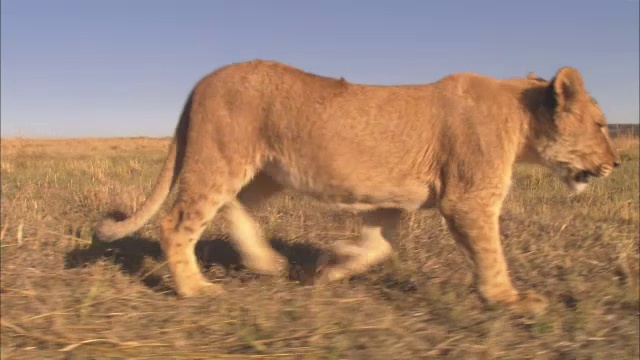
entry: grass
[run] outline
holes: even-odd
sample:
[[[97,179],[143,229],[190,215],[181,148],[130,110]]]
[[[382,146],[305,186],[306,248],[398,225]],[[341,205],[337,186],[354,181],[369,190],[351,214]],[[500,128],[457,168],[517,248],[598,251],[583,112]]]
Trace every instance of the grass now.
[[[255,213],[276,249],[288,257],[293,269],[287,278],[254,275],[238,265],[237,255],[226,240],[224,224],[214,220],[196,249],[204,271],[211,280],[223,284],[228,293],[219,299],[176,299],[157,241],[157,217],[134,236],[107,245],[92,242],[92,225],[104,212],[115,207],[131,212],[143,202],[164,160],[168,139],[66,139],[52,140],[2,139],[1,167],[2,185],[0,237],[1,251],[1,359],[203,358],[386,359],[440,358],[451,359],[638,359],[638,319],[639,147],[637,138],[616,138],[624,163],[610,178],[594,181],[586,193],[570,198],[561,183],[541,168],[518,165],[502,217],[503,242],[513,278],[518,287],[537,290],[552,301],[548,314],[527,318],[499,309],[485,309],[473,288],[471,270],[434,210],[405,216],[395,259],[351,280],[326,286],[310,286],[309,275],[318,256],[336,239],[356,239],[360,223],[350,212],[333,210],[304,198],[283,194],[267,203]]]

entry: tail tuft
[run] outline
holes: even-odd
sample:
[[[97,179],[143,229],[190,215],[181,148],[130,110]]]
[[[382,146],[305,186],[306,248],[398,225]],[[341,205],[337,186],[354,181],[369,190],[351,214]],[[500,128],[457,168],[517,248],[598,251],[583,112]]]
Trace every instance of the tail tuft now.
[[[125,221],[128,217],[125,213],[118,211],[110,212],[106,217],[99,221],[94,230],[94,233],[99,240],[108,242],[118,240],[130,234],[120,226],[120,222]]]

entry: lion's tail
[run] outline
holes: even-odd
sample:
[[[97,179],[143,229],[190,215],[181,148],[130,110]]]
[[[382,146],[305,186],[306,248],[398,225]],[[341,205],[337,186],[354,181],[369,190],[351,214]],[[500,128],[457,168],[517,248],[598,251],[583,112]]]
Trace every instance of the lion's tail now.
[[[95,229],[95,234],[101,241],[113,241],[124,237],[134,232],[142,227],[159,209],[168,195],[174,182],[174,174],[177,152],[175,138],[171,143],[168,156],[152,192],[138,211],[124,220],[119,221],[113,216],[109,216],[102,219],[97,225]]]
[[[182,163],[186,144],[186,131],[191,104],[191,96],[190,96],[184,108],[174,137],[169,148],[168,154],[161,172],[151,193],[147,198],[141,208],[135,213],[129,217],[120,221],[114,216],[108,216],[99,221],[94,231],[97,238],[103,241],[113,241],[127,236],[141,228],[159,209],[165,201],[174,185],[182,167]]]

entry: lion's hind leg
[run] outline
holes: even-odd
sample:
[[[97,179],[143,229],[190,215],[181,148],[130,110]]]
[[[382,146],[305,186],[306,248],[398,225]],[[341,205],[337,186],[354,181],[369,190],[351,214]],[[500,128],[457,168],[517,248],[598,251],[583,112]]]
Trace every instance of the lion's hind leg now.
[[[334,247],[334,251],[342,261],[335,265],[324,268],[320,272],[318,282],[328,282],[343,279],[347,277],[365,272],[372,266],[380,263],[388,258],[393,252],[391,242],[395,236],[401,215],[401,210],[395,209],[380,209],[368,212],[363,215],[363,226],[361,230],[361,238],[359,242],[355,244],[343,241],[336,243]]]
[[[244,207],[256,207],[281,190],[281,186],[265,174],[259,172],[241,191],[236,198],[226,204],[223,211],[226,219],[230,226],[230,234],[234,245],[240,254],[244,265],[251,270],[262,274],[275,275],[284,273],[288,264],[287,260],[273,249],[265,238],[261,229]]]
[[[168,265],[173,278],[177,293],[181,296],[188,297],[205,294],[212,295],[217,295],[223,292],[222,286],[211,283],[204,277],[199,268],[195,254],[195,247],[208,222],[213,218],[222,204],[221,200],[217,196],[201,194],[200,196],[194,196],[181,192],[169,214],[165,216],[161,223],[161,246],[167,260]]]
[[[220,159],[212,155],[199,162],[186,163],[181,178],[180,189],[173,207],[161,222],[161,246],[167,260],[170,271],[173,277],[177,293],[184,297],[194,296],[203,294],[216,295],[223,292],[221,286],[210,283],[200,271],[195,254],[195,246],[209,221],[213,219],[217,212],[229,202],[233,202],[246,179],[242,171],[229,171]],[[208,170],[203,173],[202,169]]]

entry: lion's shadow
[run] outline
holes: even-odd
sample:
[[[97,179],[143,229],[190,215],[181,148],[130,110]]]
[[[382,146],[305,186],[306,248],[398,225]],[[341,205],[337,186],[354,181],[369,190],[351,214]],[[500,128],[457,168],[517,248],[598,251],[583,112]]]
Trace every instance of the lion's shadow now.
[[[145,264],[147,259],[157,262],[164,262],[164,256],[159,243],[148,238],[136,236],[130,236],[111,242],[103,242],[94,237],[89,247],[73,249],[65,254],[65,269],[80,268],[103,259],[109,259],[121,267],[122,271],[130,275],[142,276],[142,282],[148,287],[156,291],[165,292],[173,292],[171,285],[165,283],[158,271],[150,271]],[[274,249],[287,258],[289,264],[288,279],[306,284],[312,281],[318,263],[323,253],[322,249],[306,243],[292,242],[279,238],[271,238],[270,243]],[[200,264],[206,269],[216,265],[220,266],[229,274],[246,272],[239,254],[228,239],[221,237],[205,238],[197,243],[195,253]]]

